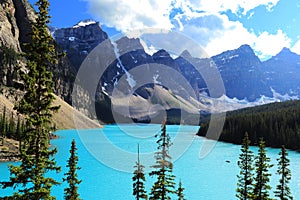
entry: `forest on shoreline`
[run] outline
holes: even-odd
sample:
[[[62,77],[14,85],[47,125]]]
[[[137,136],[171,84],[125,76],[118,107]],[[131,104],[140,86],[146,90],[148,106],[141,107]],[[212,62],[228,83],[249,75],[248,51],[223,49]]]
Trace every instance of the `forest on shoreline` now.
[[[242,144],[242,142],[245,132],[247,132],[251,141],[251,145],[258,145],[260,137],[265,139],[266,146],[279,148],[282,145],[289,149],[296,150],[300,150],[300,100],[294,100],[292,101],[280,102],[268,104],[260,106],[242,109],[226,113],[226,118],[223,129],[219,139],[221,141],[237,144]],[[209,125],[209,119],[205,123],[201,124],[201,127],[196,135],[205,136]]]

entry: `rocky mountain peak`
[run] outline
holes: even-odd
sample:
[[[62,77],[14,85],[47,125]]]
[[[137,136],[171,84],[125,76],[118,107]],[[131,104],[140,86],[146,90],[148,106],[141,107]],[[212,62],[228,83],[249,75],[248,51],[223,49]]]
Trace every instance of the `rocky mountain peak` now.
[[[243,66],[248,67],[259,65],[261,61],[260,60],[255,54],[252,48],[248,45],[243,45],[238,48],[239,49],[229,50],[224,52],[218,55],[212,57],[216,64],[220,66],[222,65],[226,65],[233,62],[234,59],[235,63],[242,63]]]
[[[293,61],[297,60],[297,62],[300,62],[300,55],[297,54],[293,52],[289,49],[285,47],[277,54],[277,55],[272,58],[272,59],[279,60],[286,60]]]
[[[166,57],[170,57],[170,55],[166,50],[162,49],[153,54],[153,58],[159,58]]]
[[[121,55],[122,55],[129,52],[140,50],[144,50],[144,49],[141,43],[139,38],[129,38],[126,36],[125,36],[116,41],[118,48],[120,56]]]
[[[59,45],[67,54],[71,62],[77,70],[81,64],[88,54],[93,49],[104,40],[108,39],[108,35],[101,28],[98,22],[93,21],[89,20],[85,20],[79,22],[75,25],[73,27],[58,29],[55,30],[53,35],[54,35],[56,41]]]
[[[188,50],[184,50],[180,55],[180,57],[187,58],[185,59],[191,58],[192,58],[192,57],[189,51]]]
[[[252,48],[251,49],[250,45],[246,44],[242,45],[235,51],[237,51],[241,53],[247,53],[254,54],[254,52]]]

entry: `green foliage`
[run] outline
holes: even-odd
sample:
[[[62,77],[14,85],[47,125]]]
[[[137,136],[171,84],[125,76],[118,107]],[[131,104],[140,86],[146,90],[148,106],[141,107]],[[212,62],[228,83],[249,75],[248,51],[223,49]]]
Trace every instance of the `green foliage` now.
[[[51,66],[57,62],[54,46],[51,44],[52,38],[47,28],[47,24],[49,21],[48,11],[49,3],[47,0],[38,0],[36,4],[38,9],[36,21],[32,23],[31,43],[25,45],[26,49],[25,57],[27,61],[26,66],[26,73],[21,72],[21,79],[24,84],[25,94],[21,101],[16,107],[17,111],[25,116],[26,120],[26,130],[23,142],[24,143],[21,155],[22,163],[18,166],[10,166],[10,181],[3,184],[3,188],[20,186],[17,191],[12,197],[16,199],[56,199],[50,193],[52,186],[60,183],[50,177],[47,177],[47,173],[51,171],[59,171],[60,167],[56,166],[56,163],[53,157],[57,153],[56,149],[49,149],[50,140],[49,135],[51,128],[52,113],[56,111],[60,108],[52,106],[53,99],[52,90],[54,85],[52,79]]]
[[[8,125],[7,130],[7,137],[11,138],[12,137],[16,134],[16,127],[13,113],[11,113],[11,116],[9,122],[6,124]]]
[[[156,143],[158,144],[157,152],[155,154],[156,163],[151,167],[155,169],[148,175],[152,176],[156,176],[157,178],[156,182],[152,186],[149,200],[158,200],[156,199],[168,200],[172,198],[168,195],[170,194],[174,194],[176,193],[175,188],[175,177],[172,173],[173,169],[173,165],[171,161],[171,157],[169,154],[169,147],[172,145],[170,137],[166,132],[166,124],[165,121],[162,125],[161,134],[155,136],[159,138],[158,139]]]
[[[223,131],[219,139],[219,140],[238,144],[241,144],[243,139],[243,133],[248,132],[252,145],[257,145],[261,137],[265,138],[266,146],[279,147],[284,144],[286,148],[297,150],[300,149],[300,101],[288,101],[284,102],[275,103],[249,108],[242,109],[237,111],[227,112],[226,120],[224,126]],[[198,135],[205,136],[209,123],[201,125]]]
[[[22,126],[21,121],[20,115],[18,115],[17,123],[16,121],[13,112],[11,114],[8,118],[6,112],[6,107],[4,107],[2,115],[0,118],[0,137],[5,137],[14,139],[20,141],[22,138],[23,132],[25,131]]]
[[[271,199],[269,196],[269,192],[271,188],[269,184],[270,179],[268,178],[272,175],[267,171],[274,165],[270,164],[269,165],[270,159],[266,154],[265,143],[263,139],[264,138],[261,138],[259,143],[259,147],[258,154],[255,158],[255,165],[254,163],[256,173],[253,186],[253,190],[251,195],[251,199],[256,200],[267,200]]]
[[[184,197],[184,188],[182,187],[182,183],[180,179],[179,184],[177,191],[178,200],[186,200]]]
[[[291,178],[291,172],[289,168],[289,163],[288,154],[284,146],[282,146],[280,151],[279,154],[280,157],[277,159],[278,163],[278,168],[277,173],[280,177],[279,183],[276,188],[276,191],[274,192],[276,197],[281,200],[292,200],[293,198],[291,194],[290,189],[288,185]]]
[[[1,119],[0,124],[0,132],[2,137],[4,137],[6,134],[7,121],[6,112],[6,107],[4,107],[4,108]]]
[[[6,45],[1,45],[0,48],[0,60],[2,65],[15,65],[19,57],[19,55],[13,48],[5,46]]]
[[[78,157],[76,151],[77,151],[76,144],[75,140],[72,140],[72,142],[70,152],[70,157],[68,161],[67,168],[69,168],[69,170],[68,172],[64,174],[66,178],[63,178],[63,181],[65,181],[68,183],[68,187],[64,189],[64,194],[65,194],[64,198],[67,200],[79,200],[78,186],[81,182],[82,181],[78,179],[78,175],[76,171],[80,169],[81,168],[77,166],[78,161]]]
[[[242,200],[246,200],[250,198],[250,191],[252,190],[253,176],[253,157],[254,157],[253,153],[250,149],[250,141],[248,135],[246,131],[241,148],[241,153],[239,157],[238,165],[240,169],[240,172],[238,176],[237,191],[236,197]]]
[[[135,166],[133,167],[137,169],[134,172],[133,179],[132,177],[133,183],[133,195],[134,195],[136,200],[143,199],[148,199],[147,193],[146,192],[144,182],[145,184],[146,178],[145,180],[144,170],[144,166],[140,163],[139,154],[139,146],[138,148],[138,161],[137,161]]]
[[[14,86],[14,82],[13,80],[17,78],[17,71],[18,65],[17,67],[17,62],[19,58],[19,54],[12,48],[11,48],[4,45],[0,46],[0,85],[1,83],[9,87]]]

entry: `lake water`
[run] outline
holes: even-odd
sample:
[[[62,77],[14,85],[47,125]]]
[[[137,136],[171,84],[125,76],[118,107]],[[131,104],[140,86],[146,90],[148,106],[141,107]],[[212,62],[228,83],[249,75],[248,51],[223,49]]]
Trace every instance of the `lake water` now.
[[[79,177],[82,181],[79,187],[80,195],[82,199],[91,200],[130,200],[135,198],[132,195],[132,173],[136,158],[137,144],[140,144],[141,157],[141,161],[146,167],[147,172],[150,168],[148,167],[154,162],[153,153],[156,149],[156,142],[155,133],[160,133],[160,125],[118,125],[107,125],[103,129],[85,130],[78,131],[74,130],[56,131],[60,138],[52,141],[52,144],[57,147],[59,151],[56,157],[58,164],[63,167],[61,173],[51,175],[61,182],[65,169],[66,161],[69,157],[69,150],[72,139],[75,139],[77,144],[79,160],[79,165],[82,169],[78,171]],[[186,199],[193,200],[228,200],[235,199],[235,192],[237,179],[236,176],[239,170],[236,163],[240,152],[240,146],[226,143],[218,142],[209,154],[199,159],[199,152],[204,144],[214,143],[194,135],[198,128],[194,126],[172,126],[167,126],[167,131],[174,140],[174,147],[171,151],[177,159],[174,159],[174,175],[176,175],[177,181],[181,180],[185,189],[185,193]],[[289,150],[290,168],[292,172],[292,179],[290,184],[291,190],[295,199],[300,199],[300,154]],[[7,168],[7,163],[0,163],[0,176],[1,180],[5,180],[9,175]],[[277,164],[276,159],[278,156],[279,149],[275,149],[267,148],[268,155],[271,159],[272,163]],[[63,199],[63,188],[66,186],[64,184],[53,188],[53,194],[59,199]],[[277,167],[276,165],[270,170],[272,174],[271,181],[272,189],[275,189],[279,179],[275,174]],[[145,187],[149,192],[155,179],[146,175],[147,182]],[[0,196],[4,196],[10,193],[10,190],[0,190]],[[252,147],[256,154],[257,147]]]

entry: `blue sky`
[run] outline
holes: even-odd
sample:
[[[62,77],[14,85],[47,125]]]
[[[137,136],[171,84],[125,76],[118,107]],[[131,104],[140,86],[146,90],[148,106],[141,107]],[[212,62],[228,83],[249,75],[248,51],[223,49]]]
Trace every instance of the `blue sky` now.
[[[237,48],[243,44],[249,44],[255,51],[258,56],[263,60],[275,55],[284,47],[288,47],[294,52],[300,54],[300,12],[300,1],[296,0],[191,0],[50,0],[51,5],[50,10],[52,17],[52,25],[59,28],[72,26],[82,19],[94,19],[100,22],[103,29],[111,36],[119,32],[125,32],[137,29],[148,28],[160,28],[179,31],[191,37],[201,45],[209,55],[213,56],[224,51]],[[31,3],[36,1],[30,0]]]

